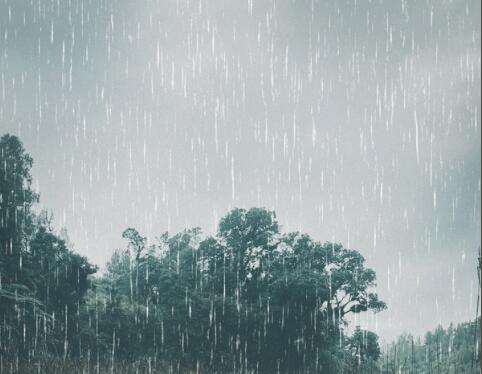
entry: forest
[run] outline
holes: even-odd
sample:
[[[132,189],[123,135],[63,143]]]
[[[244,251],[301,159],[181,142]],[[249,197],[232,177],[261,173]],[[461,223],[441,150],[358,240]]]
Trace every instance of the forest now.
[[[390,307],[376,293],[376,275],[359,252],[335,242],[321,243],[301,232],[282,232],[275,213],[263,208],[233,209],[220,219],[216,235],[204,235],[200,228],[188,228],[178,233],[162,233],[151,242],[133,227],[124,229],[125,247],[114,251],[103,273],[83,255],[73,251],[65,231],[57,232],[51,216],[34,208],[40,199],[32,186],[32,160],[18,137],[6,134],[0,141],[0,373],[479,373],[479,321],[433,330],[422,339],[406,334],[387,346],[382,346],[377,335],[356,326],[350,332],[348,320],[351,315],[367,312],[378,313]]]

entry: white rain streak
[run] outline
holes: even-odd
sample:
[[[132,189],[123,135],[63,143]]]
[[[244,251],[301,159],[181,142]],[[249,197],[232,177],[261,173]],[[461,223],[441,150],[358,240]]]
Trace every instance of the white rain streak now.
[[[322,241],[332,237],[359,249],[379,276],[378,292],[390,305],[390,314],[360,316],[357,324],[374,329],[387,340],[408,329],[420,334],[437,322],[469,320],[475,314],[474,292],[465,286],[477,280],[474,267],[480,235],[480,5],[477,1],[375,2],[367,0],[350,3],[311,0],[301,4],[287,0],[253,1],[146,1],[141,7],[132,2],[38,0],[34,2],[3,1],[0,7],[0,131],[19,134],[35,158],[34,177],[44,206],[52,208],[58,225],[67,227],[77,250],[104,265],[114,249],[123,245],[120,234],[125,227],[136,226],[149,237],[198,226],[215,234],[219,215],[234,207],[262,206],[275,210],[287,230],[301,230]],[[406,311],[406,302],[416,291],[426,296]],[[112,337],[112,367],[114,371],[115,332]],[[451,271],[441,276],[437,268],[451,266]]]

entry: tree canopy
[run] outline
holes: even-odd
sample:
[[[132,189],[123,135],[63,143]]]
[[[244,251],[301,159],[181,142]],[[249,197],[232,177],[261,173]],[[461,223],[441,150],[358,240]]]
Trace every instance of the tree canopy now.
[[[301,372],[338,372],[346,354],[361,361],[377,360],[380,351],[376,334],[359,330],[350,338],[346,333],[348,315],[369,311],[377,312],[387,308],[376,294],[376,275],[358,251],[346,248],[340,243],[321,243],[300,232],[283,232],[274,212],[263,208],[233,209],[221,219],[215,235],[203,235],[200,228],[186,229],[176,234],[164,233],[150,241],[134,228],[128,228],[122,233],[126,246],[115,250],[103,274],[93,278],[97,268],[71,249],[65,234],[53,231],[52,217],[44,213],[36,214],[31,207],[39,200],[31,185],[32,159],[15,136],[5,135],[0,140],[0,319],[0,357],[36,357],[42,355],[90,361],[95,356],[98,371],[102,362],[109,362],[113,372],[117,362],[138,362],[146,357],[163,363],[171,372],[204,371],[216,373],[233,372],[284,373]]]
[[[344,338],[343,332],[347,315],[369,311],[377,312],[387,307],[376,295],[376,279],[374,271],[366,266],[362,255],[337,243],[320,244],[307,235],[296,232],[282,233],[274,212],[261,208],[251,209],[234,209],[221,219],[216,236],[203,237],[199,229],[190,229],[171,236],[167,232],[158,237],[158,244],[148,247],[145,238],[133,228],[128,229],[122,234],[127,240],[126,249],[115,252],[109,265],[104,284],[107,307],[126,317],[130,315],[143,332],[138,338],[139,350],[154,349],[169,360],[183,366],[194,368],[199,365],[213,369],[254,370],[265,372],[298,370],[310,367],[316,371],[336,365],[336,348]],[[128,319],[118,321],[116,337],[120,350],[139,330],[130,330]],[[133,354],[130,350],[120,354]],[[369,341],[377,346],[377,340]]]
[[[8,344],[4,341],[0,341],[0,351],[27,352],[34,347],[39,351],[54,349],[67,353],[71,348],[69,342],[74,341],[80,330],[79,326],[69,321],[80,312],[80,306],[89,287],[89,275],[94,273],[96,268],[83,257],[71,251],[60,236],[53,232],[49,220],[45,214],[35,214],[31,209],[33,204],[38,201],[38,196],[32,189],[31,167],[33,161],[18,138],[7,134],[0,139],[0,300],[0,317],[3,322],[0,326],[0,340],[8,339]]]

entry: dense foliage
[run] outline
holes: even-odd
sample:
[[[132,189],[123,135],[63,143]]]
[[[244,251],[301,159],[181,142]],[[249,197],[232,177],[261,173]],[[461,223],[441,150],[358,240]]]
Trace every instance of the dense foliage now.
[[[164,232],[151,244],[135,228],[128,228],[122,234],[127,246],[114,252],[103,274],[94,278],[96,267],[70,249],[67,238],[54,232],[49,215],[33,213],[31,207],[39,198],[32,189],[30,171],[32,160],[17,137],[6,135],[0,139],[0,359],[0,372],[106,372],[121,372],[294,373],[379,372],[381,367],[392,368],[389,353],[386,360],[381,354],[376,334],[356,328],[351,337],[346,335],[347,317],[351,314],[382,311],[387,305],[377,297],[375,272],[366,266],[362,255],[337,243],[320,243],[299,232],[282,233],[274,212],[260,208],[234,209],[221,219],[216,236],[204,236],[199,228],[189,229],[173,235]],[[429,355],[447,349],[452,352],[466,341],[461,329],[426,336]],[[415,346],[421,371],[426,369],[422,361],[422,345]],[[407,349],[400,341],[397,366]]]
[[[336,370],[340,345],[348,344],[343,335],[344,319],[347,314],[370,310],[379,311],[386,307],[373,291],[375,284],[375,273],[364,266],[364,258],[357,252],[332,243],[322,245],[299,233],[281,234],[274,213],[262,209],[254,208],[249,210],[235,209],[221,220],[217,237],[202,238],[200,229],[186,230],[173,236],[162,234],[157,245],[146,246],[146,239],[130,227],[122,235],[128,240],[127,249],[116,252],[108,265],[106,275],[97,281],[96,305],[91,307],[91,313],[104,318],[99,324],[107,335],[113,339],[117,356],[133,359],[149,351],[176,366],[195,370],[200,366],[212,372],[223,370],[229,372],[252,370],[260,372],[311,370],[315,372]],[[136,344],[135,349],[128,343],[134,340]]]
[[[36,202],[38,197],[31,188],[31,180],[30,169],[32,165],[32,159],[25,151],[20,141],[15,136],[5,135],[0,140],[0,305],[0,352],[6,356],[31,355],[36,351],[51,351],[65,356],[77,348],[72,344],[80,330],[79,324],[71,321],[78,319],[84,296],[89,286],[88,276],[97,270],[85,258],[74,253],[67,248],[65,241],[51,230],[49,218],[44,214],[36,215],[31,212],[32,204]]]

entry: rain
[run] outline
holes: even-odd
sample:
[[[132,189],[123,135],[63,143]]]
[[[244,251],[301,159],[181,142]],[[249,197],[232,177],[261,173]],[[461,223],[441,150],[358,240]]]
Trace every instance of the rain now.
[[[0,373],[367,373],[480,373],[481,103],[481,3],[476,0],[260,0],[130,0],[0,0],[0,272]],[[340,305],[348,298],[346,313]]]

